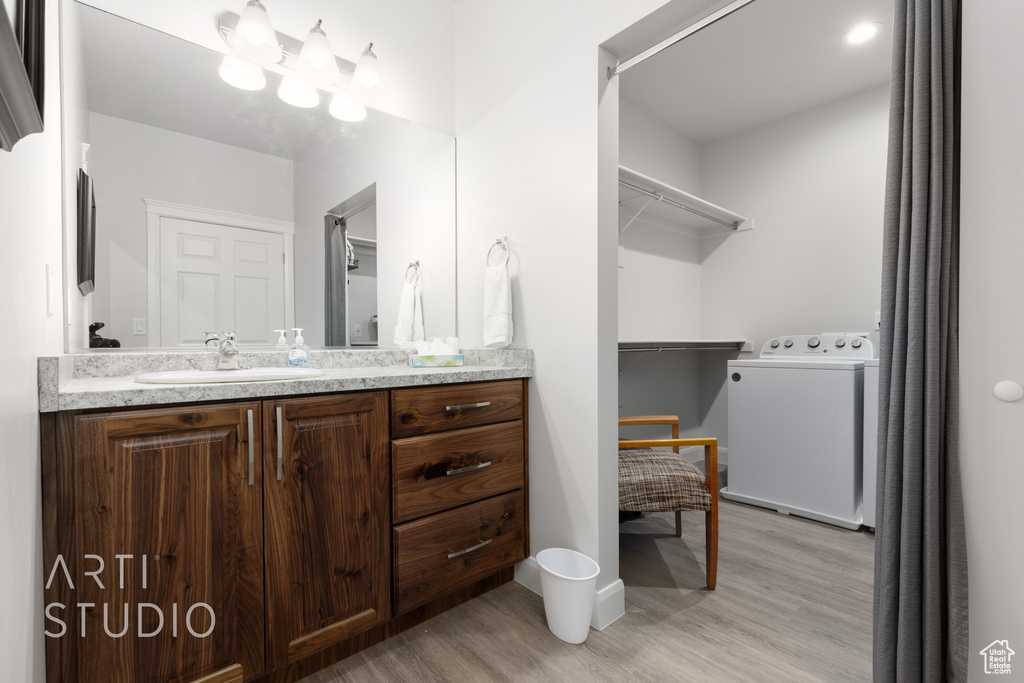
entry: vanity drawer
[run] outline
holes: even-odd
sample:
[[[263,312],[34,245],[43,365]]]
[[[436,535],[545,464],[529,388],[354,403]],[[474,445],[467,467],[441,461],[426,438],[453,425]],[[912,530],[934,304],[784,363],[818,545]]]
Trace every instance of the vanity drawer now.
[[[399,523],[522,487],[524,480],[524,441],[522,420],[392,441],[393,521]]]
[[[394,573],[396,614],[402,613],[485,577],[522,559],[524,547],[524,505],[522,490],[511,492],[394,527],[395,569]]]
[[[392,405],[391,434],[394,439],[500,422],[523,419],[523,380],[509,380],[476,384],[438,386],[396,390],[392,391]]]

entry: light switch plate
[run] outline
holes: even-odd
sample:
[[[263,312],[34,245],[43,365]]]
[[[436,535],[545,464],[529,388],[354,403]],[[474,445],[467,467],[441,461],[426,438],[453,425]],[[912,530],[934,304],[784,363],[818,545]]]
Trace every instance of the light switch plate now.
[[[139,336],[147,334],[146,326],[147,320],[143,318],[133,318],[133,335],[137,335]]]

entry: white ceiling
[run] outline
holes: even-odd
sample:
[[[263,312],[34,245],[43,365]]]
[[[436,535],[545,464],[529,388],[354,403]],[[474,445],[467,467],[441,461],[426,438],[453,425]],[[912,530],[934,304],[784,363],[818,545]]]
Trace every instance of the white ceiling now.
[[[648,112],[698,144],[715,140],[890,81],[892,0],[756,0],[735,13],[619,75],[621,97]],[[867,21],[882,22],[883,30],[874,40],[859,46],[846,45],[841,38],[854,25]],[[636,38],[624,32],[606,43],[622,62],[658,42],[639,44]],[[673,26],[665,35],[684,26]]]

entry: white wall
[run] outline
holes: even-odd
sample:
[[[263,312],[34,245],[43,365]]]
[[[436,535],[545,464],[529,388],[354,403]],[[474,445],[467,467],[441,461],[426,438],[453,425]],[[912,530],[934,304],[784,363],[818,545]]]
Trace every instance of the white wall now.
[[[467,0],[457,5],[458,54],[470,56],[458,62],[457,122],[459,190],[459,333],[465,347],[482,343],[482,280],[485,254],[497,236],[509,235],[512,247],[514,346],[534,349],[536,375],[530,383],[530,492],[532,554],[552,545],[574,548],[597,559],[602,568],[597,588],[614,591],[618,580],[618,531],[616,515],[616,299],[615,252],[617,244],[616,180],[618,113],[618,84],[606,80],[596,45],[664,3],[568,0],[507,3]],[[530,563],[523,563],[518,578],[531,585]],[[618,613],[594,618],[599,625],[621,614],[621,591]]]
[[[147,318],[147,216],[144,198],[286,221],[293,220],[293,165],[292,161],[117,118],[91,113],[89,118],[90,152],[90,175],[94,178],[97,213],[96,290],[93,294],[93,319],[107,323],[99,334],[120,340],[122,347],[146,347],[148,337],[132,335],[132,318]]]
[[[1008,378],[1024,385],[1024,356],[1019,350],[1024,331],[1021,301],[1024,285],[1021,257],[1024,252],[1024,233],[1021,229],[1020,195],[1024,182],[1024,165],[1019,151],[1024,147],[1024,134],[1014,113],[1024,110],[1024,45],[1020,40],[1018,27],[1024,24],[1024,4],[1013,0],[995,0],[982,3],[963,3],[963,8],[960,328],[961,454],[968,548],[970,611],[970,681],[987,680],[980,651],[995,639],[1006,640],[1017,653],[1012,660],[1015,681],[1024,674],[1024,546],[1020,541],[1024,507],[1024,401],[1005,403],[993,398],[992,386]]]
[[[375,95],[375,106],[383,111],[451,133],[454,127],[455,79],[455,0],[391,0],[387,3],[367,2],[362,0],[266,0],[265,5],[275,30],[298,40],[304,40],[310,29],[320,18],[336,55],[354,63],[368,43],[372,42],[380,62],[387,90],[382,99]],[[178,0],[172,3],[132,0],[84,0],[87,4],[221,52],[227,49],[217,30],[218,18],[225,12],[240,13],[245,3],[241,0]]]
[[[700,163],[700,149],[698,145],[643,109],[643,103],[633,103],[620,98],[620,147],[619,164],[695,195],[700,195],[702,181]],[[628,80],[631,75],[628,71],[617,78]]]
[[[44,681],[43,585],[39,432],[36,357],[61,353],[63,345],[62,298],[59,291],[54,292],[55,316],[46,316],[45,266],[51,264],[59,287],[62,256],[62,196],[58,24],[58,1],[45,1],[46,24],[46,79],[44,131],[20,141],[11,152],[0,152],[0,229],[5,245],[0,251],[0,287],[3,291],[2,317],[8,333],[0,337],[0,435],[3,445],[4,476],[0,480],[0,640],[0,680],[31,683]]]

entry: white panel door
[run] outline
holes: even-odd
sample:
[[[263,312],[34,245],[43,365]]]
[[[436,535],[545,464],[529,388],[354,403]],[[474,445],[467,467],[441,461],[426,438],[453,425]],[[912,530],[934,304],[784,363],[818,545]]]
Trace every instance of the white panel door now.
[[[161,216],[159,231],[160,257],[160,345],[165,347],[184,346],[202,346],[205,331],[235,330],[240,345],[273,345],[277,336],[271,331],[285,325],[284,237],[280,234]]]

